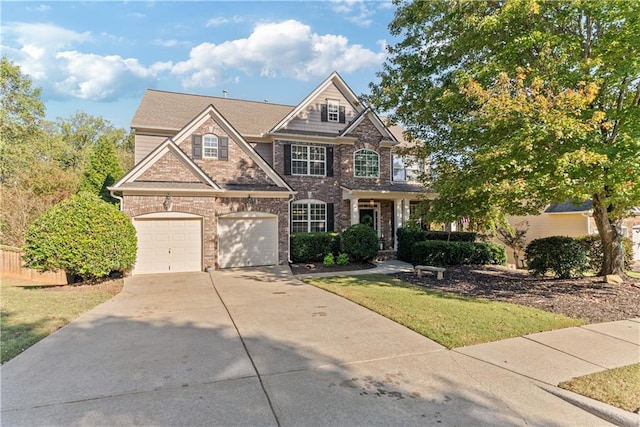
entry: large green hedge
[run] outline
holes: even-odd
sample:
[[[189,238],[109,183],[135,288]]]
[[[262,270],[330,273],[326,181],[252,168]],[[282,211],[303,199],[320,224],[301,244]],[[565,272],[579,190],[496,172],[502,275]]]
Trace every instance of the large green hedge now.
[[[342,234],[342,242],[343,250],[349,255],[352,260],[357,262],[362,261],[368,261],[373,259],[378,254],[380,242],[376,232],[371,226],[363,224],[355,224],[346,229]]]
[[[501,245],[493,243],[475,242],[451,242],[432,240],[427,240],[413,245],[410,262],[414,265],[449,266],[458,265],[480,265],[493,264],[502,265],[506,264],[507,257],[505,248]]]
[[[295,233],[291,234],[290,243],[291,259],[294,263],[317,262],[323,261],[324,257],[330,253],[336,256],[340,253],[340,235],[336,233],[317,232],[319,233]]]
[[[533,240],[527,246],[525,252],[528,268],[534,275],[541,276],[551,272],[560,278],[571,278],[581,276],[589,269],[589,250],[587,246],[574,238],[566,236],[551,236]]]
[[[137,240],[135,230],[128,217],[115,206],[103,201],[96,195],[84,192],[74,196],[56,205],[35,220],[29,227],[26,239],[24,260],[29,268],[41,270],[64,270],[70,275],[89,279],[105,277],[113,271],[128,271],[135,261]]]
[[[476,233],[470,232],[456,232],[434,231],[427,231],[415,226],[402,227],[397,229],[397,240],[398,244],[397,251],[397,258],[406,262],[411,262],[412,258],[413,247],[415,243],[426,241],[469,242],[475,242],[476,238]]]

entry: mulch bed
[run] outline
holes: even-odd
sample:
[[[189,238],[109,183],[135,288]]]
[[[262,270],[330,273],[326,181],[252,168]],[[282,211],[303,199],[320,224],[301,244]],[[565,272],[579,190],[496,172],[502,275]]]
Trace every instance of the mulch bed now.
[[[536,278],[523,271],[494,266],[458,266],[447,268],[444,279],[439,281],[432,275],[426,272],[421,279],[412,273],[398,273],[393,275],[408,283],[461,295],[509,302],[532,307],[576,318],[584,319],[591,323],[621,320],[640,317],[640,279],[625,278],[625,284],[604,284],[602,277],[590,277],[568,280],[548,278]]]

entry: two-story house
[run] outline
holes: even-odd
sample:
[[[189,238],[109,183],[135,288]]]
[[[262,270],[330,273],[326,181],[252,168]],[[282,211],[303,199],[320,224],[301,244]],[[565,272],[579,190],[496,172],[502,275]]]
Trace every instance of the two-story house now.
[[[121,208],[132,220],[138,234],[138,254],[133,274],[190,271],[200,271],[205,267],[222,268],[279,264],[289,262],[289,233],[342,231],[352,224],[363,222],[373,225],[381,240],[381,249],[394,250],[395,230],[409,220],[410,205],[426,195],[414,179],[419,167],[394,154],[394,149],[404,143],[400,127],[388,128],[376,113],[363,104],[337,73],[333,73],[296,106],[292,106],[152,90],[147,90],[131,123],[135,136],[135,167],[109,190],[121,200]]]

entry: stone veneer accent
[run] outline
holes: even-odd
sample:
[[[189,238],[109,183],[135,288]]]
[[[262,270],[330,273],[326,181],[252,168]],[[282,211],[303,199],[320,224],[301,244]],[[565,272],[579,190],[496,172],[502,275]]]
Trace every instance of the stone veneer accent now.
[[[288,213],[288,202],[286,198],[271,199],[265,198],[256,198],[252,206],[248,207],[244,198],[230,198],[199,196],[172,196],[173,204],[171,211],[198,215],[203,218],[203,267],[210,265],[217,269],[218,244],[217,233],[217,220],[218,216],[233,212],[241,212],[249,210],[255,212],[263,212],[278,215],[279,249],[279,264],[288,263],[289,232]],[[124,211],[129,217],[134,218],[141,215],[160,212],[166,212],[163,208],[164,195],[160,196],[124,196]]]

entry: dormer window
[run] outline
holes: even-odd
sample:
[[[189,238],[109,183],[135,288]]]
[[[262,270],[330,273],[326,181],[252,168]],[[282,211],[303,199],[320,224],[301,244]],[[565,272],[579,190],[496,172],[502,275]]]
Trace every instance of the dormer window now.
[[[218,158],[218,147],[219,149],[218,141],[218,137],[214,135],[208,134],[210,135],[204,135],[203,140],[203,158]]]
[[[339,100],[333,100],[329,99],[328,101],[327,99],[327,114],[328,112],[327,118],[329,122],[338,122],[339,120],[339,109],[340,105]]]

